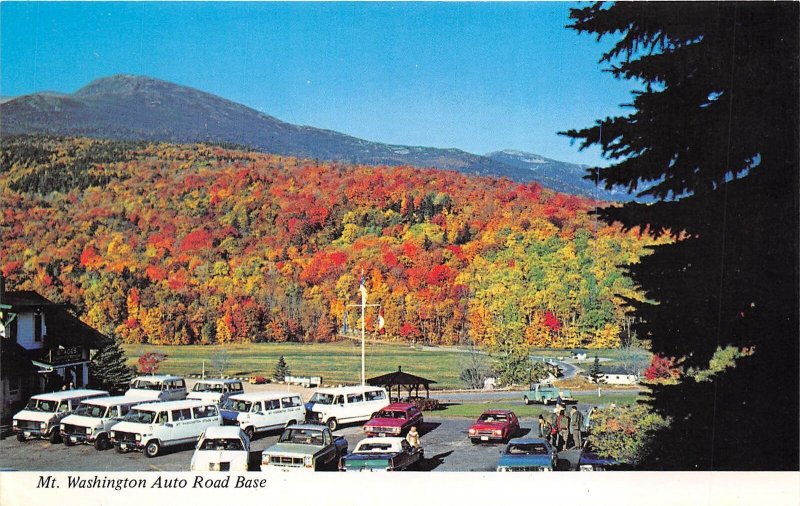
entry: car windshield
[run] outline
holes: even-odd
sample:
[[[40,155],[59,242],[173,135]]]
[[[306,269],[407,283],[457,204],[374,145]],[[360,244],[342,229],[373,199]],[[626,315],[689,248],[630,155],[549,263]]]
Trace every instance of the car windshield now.
[[[31,398],[25,408],[32,411],[51,412],[56,412],[59,403],[56,401],[37,399]]]
[[[219,384],[215,384],[205,383],[200,382],[195,384],[192,390],[194,392],[212,392],[223,393],[223,385]]]
[[[313,394],[309,402],[315,403],[329,405],[333,403],[334,396],[331,394],[317,392]]]
[[[392,451],[392,443],[374,442],[360,443],[354,452],[374,453],[387,452]]]
[[[200,450],[233,451],[243,451],[244,447],[242,441],[239,439],[226,438],[224,439],[205,439],[199,448]]]
[[[157,412],[136,409],[132,409],[124,418],[124,420],[130,422],[135,423],[148,424],[152,424],[156,418]]]
[[[481,415],[478,421],[490,423],[495,422],[503,422],[507,421],[506,415],[502,414],[485,414],[487,413]]]
[[[249,401],[230,399],[224,403],[223,409],[240,412],[249,412],[253,403]]]
[[[507,454],[518,455],[522,454],[531,455],[540,455],[549,453],[544,443],[518,443],[516,444],[509,444],[506,451]]]
[[[130,389],[149,390],[161,390],[161,383],[157,381],[153,381],[144,379],[137,379],[132,381],[130,385]]]
[[[377,418],[386,418],[405,419],[407,414],[403,411],[382,410],[378,413]]]
[[[302,429],[289,429],[284,431],[279,440],[281,442],[304,444],[316,445],[320,446],[324,444],[324,441],[322,432],[318,430]]]
[[[107,411],[107,407],[88,404],[81,404],[81,406],[76,410],[75,414],[82,416],[90,417],[95,418],[104,418]]]

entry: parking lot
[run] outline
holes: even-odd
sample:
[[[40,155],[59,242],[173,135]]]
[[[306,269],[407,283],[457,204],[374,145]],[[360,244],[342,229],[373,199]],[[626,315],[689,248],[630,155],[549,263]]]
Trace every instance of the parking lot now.
[[[114,450],[98,451],[88,444],[69,447],[62,444],[53,445],[44,440],[30,440],[20,443],[13,436],[0,440],[0,468],[5,470],[42,471],[188,471],[193,449],[190,445],[166,450],[162,456],[150,459],[137,452],[119,454]],[[470,471],[487,472],[494,471],[503,445],[497,444],[473,445],[467,437],[467,431],[473,420],[458,418],[440,418],[426,415],[424,424],[420,429],[422,445],[425,451],[425,460],[419,468],[424,471]],[[350,450],[364,437],[361,424],[340,427],[334,434],[346,437]],[[260,451],[276,442],[279,435],[278,431],[257,437],[252,445],[252,461],[260,461]],[[559,468],[565,470],[573,468],[578,458],[578,451],[567,451],[559,453]],[[534,420],[522,420],[523,427],[518,436],[528,434]]]

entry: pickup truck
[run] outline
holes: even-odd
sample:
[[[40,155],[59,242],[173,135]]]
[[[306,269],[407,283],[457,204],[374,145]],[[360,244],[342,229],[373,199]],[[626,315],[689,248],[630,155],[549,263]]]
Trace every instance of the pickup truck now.
[[[543,403],[545,406],[552,402],[558,402],[559,398],[564,403],[576,403],[570,391],[565,389],[560,389],[549,384],[543,384],[535,383],[531,385],[530,390],[523,395],[523,400],[526,405],[533,403]]]
[[[315,424],[297,424],[288,426],[281,435],[277,443],[265,449],[262,453],[261,471],[320,470],[336,470],[341,457],[347,454],[348,444],[343,436],[334,437],[327,426]]]

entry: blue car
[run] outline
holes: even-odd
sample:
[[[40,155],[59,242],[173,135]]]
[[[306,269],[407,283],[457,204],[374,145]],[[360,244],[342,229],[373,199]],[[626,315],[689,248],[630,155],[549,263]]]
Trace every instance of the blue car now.
[[[622,463],[613,458],[600,455],[593,450],[588,440],[582,449],[576,469],[579,471],[595,471],[618,470],[627,470],[632,469],[630,465]]]
[[[544,439],[540,438],[518,438],[510,440],[508,444],[501,454],[497,467],[498,472],[543,471],[552,471],[556,469],[558,460],[556,451],[551,444]]]

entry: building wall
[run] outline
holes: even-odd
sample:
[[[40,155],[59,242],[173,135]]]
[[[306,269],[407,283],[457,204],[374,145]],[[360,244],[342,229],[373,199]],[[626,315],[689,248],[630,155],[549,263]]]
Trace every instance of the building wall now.
[[[636,384],[638,381],[635,375],[627,375],[609,374],[605,374],[604,377],[607,384]]]
[[[40,349],[44,347],[44,338],[42,337],[39,342],[34,339],[35,321],[35,317],[33,312],[26,312],[17,315],[17,342],[26,349]],[[42,325],[42,336],[47,334],[46,324],[44,314],[41,315]]]

